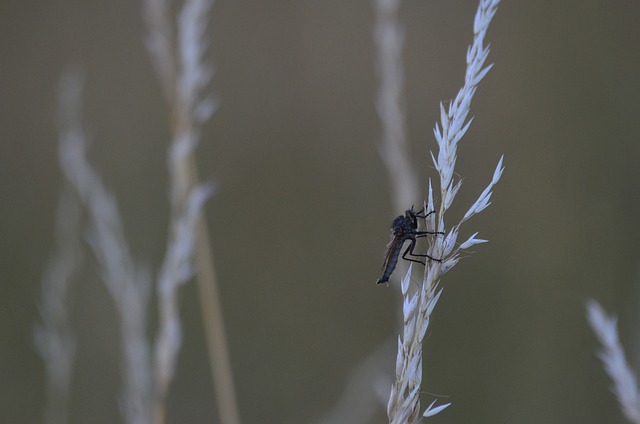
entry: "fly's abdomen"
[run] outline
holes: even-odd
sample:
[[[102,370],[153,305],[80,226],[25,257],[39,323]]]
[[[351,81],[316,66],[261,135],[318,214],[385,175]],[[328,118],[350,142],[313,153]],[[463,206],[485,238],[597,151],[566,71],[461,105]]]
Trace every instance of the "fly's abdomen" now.
[[[389,279],[396,267],[400,253],[404,240],[395,240],[388,253],[385,261],[383,275],[378,279],[377,284],[382,284],[388,282]]]

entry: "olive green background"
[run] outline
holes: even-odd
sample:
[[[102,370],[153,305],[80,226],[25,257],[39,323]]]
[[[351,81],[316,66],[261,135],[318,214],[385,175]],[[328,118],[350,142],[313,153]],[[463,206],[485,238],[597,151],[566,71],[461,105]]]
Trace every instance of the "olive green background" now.
[[[640,330],[640,119],[640,4],[636,1],[504,1],[488,32],[493,68],[481,84],[471,109],[475,120],[460,147],[457,171],[465,180],[447,223],[455,223],[486,185],[501,154],[507,167],[489,209],[467,224],[462,233],[490,239],[445,276],[445,290],[436,309],[425,350],[425,404],[441,394],[454,405],[431,421],[438,423],[609,423],[623,420],[596,355],[597,345],[584,320],[584,301],[593,297],[618,314],[631,363],[637,365]],[[373,14],[371,1],[306,1],[218,0],[213,9],[208,57],[217,67],[211,88],[222,104],[204,130],[198,156],[202,178],[217,181],[220,190],[207,206],[242,417],[245,423],[313,423],[336,403],[351,369],[395,332],[398,301],[393,289],[375,285],[391,219],[402,211],[391,208],[388,177],[374,145],[381,128],[373,105],[377,87],[372,39]],[[156,269],[162,257],[168,219],[166,156],[169,135],[162,95],[143,43],[145,33],[138,1],[57,0],[0,2],[0,423],[41,423],[45,371],[32,343],[42,271],[53,248],[53,219],[62,179],[56,156],[55,93],[62,70],[70,63],[80,64],[87,74],[85,120],[92,135],[91,159],[118,198],[132,248],[140,262]],[[407,33],[405,54],[409,133],[425,196],[427,178],[435,176],[428,152],[435,149],[432,130],[440,101],[454,97],[463,81],[466,47],[471,40],[476,1],[411,0],[404,3],[401,14]],[[72,315],[79,342],[70,409],[72,423],[118,423],[119,342],[113,305],[97,274],[95,260],[87,254],[83,273],[74,286]],[[182,290],[181,303],[185,327],[184,346],[168,402],[168,423],[215,423],[215,411],[194,284]],[[382,407],[373,422],[386,422]]]

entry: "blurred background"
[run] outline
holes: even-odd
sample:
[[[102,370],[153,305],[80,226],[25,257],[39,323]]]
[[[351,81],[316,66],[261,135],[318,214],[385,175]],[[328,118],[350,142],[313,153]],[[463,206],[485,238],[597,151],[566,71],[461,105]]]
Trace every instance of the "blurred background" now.
[[[492,205],[462,230],[490,240],[447,274],[425,348],[423,403],[453,401],[452,407],[431,420],[438,423],[598,423],[623,421],[596,354],[597,344],[585,321],[584,301],[592,297],[619,314],[622,337],[633,365],[640,365],[640,121],[637,116],[640,93],[640,2],[589,0],[577,3],[546,1],[504,1],[487,33],[494,67],[480,85],[470,112],[476,118],[460,147],[457,171],[465,181],[447,221],[454,224],[488,183],[500,155],[505,154],[505,174],[495,190]],[[222,105],[205,127],[198,155],[201,176],[217,182],[220,189],[207,208],[242,418],[245,423],[317,423],[336,404],[353,369],[394,334],[399,303],[394,289],[375,285],[392,218],[403,211],[392,209],[388,178],[375,144],[382,130],[374,106],[377,84],[372,33],[374,21],[371,1],[303,1],[219,0],[214,4],[208,57],[217,67],[211,88]],[[54,213],[63,179],[57,162],[56,91],[62,70],[71,62],[83,66],[86,79],[84,119],[92,137],[90,158],[118,199],[132,249],[139,261],[156,268],[163,256],[168,217],[166,155],[169,137],[164,100],[145,47],[140,1],[59,0],[51,2],[4,2],[0,7],[0,174],[0,423],[40,423],[44,399],[44,368],[33,342],[42,273],[53,248]],[[406,0],[400,12],[406,28],[405,60],[409,134],[425,197],[428,178],[436,176],[428,153],[435,148],[432,128],[439,115],[439,101],[452,99],[463,82],[467,44],[471,43],[476,1]],[[72,423],[119,423],[119,340],[113,304],[98,276],[90,253],[71,296],[78,348],[69,409]],[[186,335],[168,402],[168,423],[213,423],[216,416],[195,284],[183,289],[181,303]],[[382,406],[371,422],[386,422]],[[393,357],[381,363],[392,369]]]

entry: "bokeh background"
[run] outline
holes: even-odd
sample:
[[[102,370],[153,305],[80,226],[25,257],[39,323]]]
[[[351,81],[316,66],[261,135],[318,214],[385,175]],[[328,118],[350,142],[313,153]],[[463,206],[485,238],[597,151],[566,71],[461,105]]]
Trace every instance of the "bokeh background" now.
[[[425,352],[425,404],[438,396],[455,404],[432,421],[440,423],[609,423],[622,421],[584,317],[584,301],[593,297],[617,313],[631,363],[639,366],[640,316],[640,79],[640,2],[591,0],[578,2],[504,1],[489,30],[491,72],[481,84],[471,109],[475,120],[461,146],[457,170],[465,182],[451,214],[461,216],[486,185],[501,153],[507,167],[489,208],[465,227],[490,241],[445,276],[445,291],[434,314]],[[395,333],[398,302],[394,289],[375,285],[391,219],[402,211],[391,208],[388,178],[374,145],[382,130],[373,104],[377,88],[372,37],[373,17],[371,1],[218,0],[213,9],[208,57],[217,67],[212,88],[222,106],[205,128],[198,155],[202,177],[219,183],[219,192],[207,207],[242,418],[245,423],[315,423],[334,406],[353,368]],[[52,249],[54,213],[62,182],[56,154],[55,93],[62,70],[70,63],[80,64],[86,73],[85,120],[92,135],[91,159],[118,198],[135,257],[152,267],[161,262],[168,218],[166,156],[169,134],[162,95],[143,43],[145,32],[138,1],[5,1],[0,4],[0,347],[0,423],[39,423],[42,418],[44,368],[32,342],[42,272]],[[476,1],[411,0],[404,3],[401,14],[407,33],[405,54],[409,133],[425,196],[427,179],[435,175],[429,157],[439,102],[454,97],[463,80],[466,47],[471,40]],[[70,405],[71,423],[118,423],[119,343],[113,305],[95,270],[95,262],[87,255],[84,273],[74,286],[72,311],[79,344]],[[181,303],[185,327],[184,347],[168,403],[168,423],[216,422],[195,284],[182,291]],[[386,422],[382,407],[372,422]]]

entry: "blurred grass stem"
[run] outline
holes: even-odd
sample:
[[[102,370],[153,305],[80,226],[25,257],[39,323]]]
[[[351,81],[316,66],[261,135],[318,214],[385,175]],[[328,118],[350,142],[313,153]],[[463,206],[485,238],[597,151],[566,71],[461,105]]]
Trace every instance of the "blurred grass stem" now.
[[[405,35],[405,31],[398,18],[399,9],[403,2],[402,0],[374,0],[375,23],[374,32],[374,39],[377,56],[376,68],[379,80],[379,87],[376,100],[376,107],[382,126],[382,133],[378,145],[379,152],[387,171],[391,184],[392,202],[394,209],[399,212],[404,210],[419,198],[419,190],[417,173],[413,164],[407,133],[406,122],[406,103],[404,91],[404,81],[403,50]]]
[[[631,423],[640,424],[640,394],[637,379],[625,356],[625,352],[619,339],[616,316],[607,314],[598,302],[591,300],[586,304],[588,322],[603,347],[598,356],[602,361],[606,372],[612,380],[613,384],[612,390],[618,401],[621,410],[625,416]]]
[[[213,5],[213,0],[186,0],[180,11],[175,32],[171,21],[168,0],[145,0],[145,16],[148,28],[147,46],[165,94],[169,106],[172,137],[171,152],[169,156],[169,166],[172,182],[171,195],[172,211],[178,210],[183,202],[187,193],[200,183],[194,149],[200,137],[200,127],[214,112],[217,104],[212,97],[201,95],[213,76],[213,67],[202,62],[207,43],[204,39],[210,9]],[[218,412],[221,424],[239,424],[240,420],[235,393],[224,323],[222,305],[215,269],[208,227],[204,215],[200,214],[197,219],[195,258],[200,304]],[[167,390],[160,381],[161,390]]]
[[[43,274],[41,298],[39,308],[42,321],[36,326],[34,337],[37,348],[44,361],[46,374],[46,382],[44,420],[44,424],[66,424],[68,420],[68,408],[69,392],[76,350],[76,340],[71,324],[70,292],[72,280],[82,261],[82,252],[80,246],[80,231],[81,209],[77,198],[69,185],[65,185],[60,197],[55,224],[55,234],[56,248]]]

